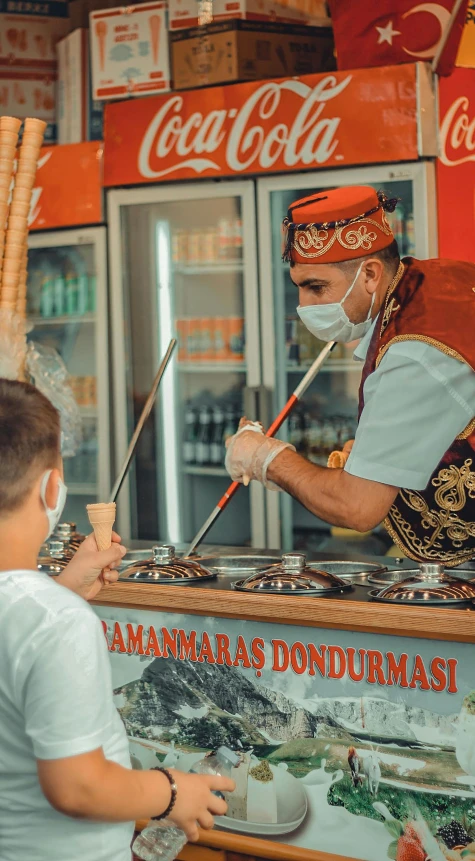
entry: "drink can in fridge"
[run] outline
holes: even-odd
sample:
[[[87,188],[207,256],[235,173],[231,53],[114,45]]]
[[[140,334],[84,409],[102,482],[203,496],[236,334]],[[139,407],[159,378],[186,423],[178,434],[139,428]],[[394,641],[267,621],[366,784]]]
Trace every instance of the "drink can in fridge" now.
[[[214,340],[215,352],[214,357],[216,361],[224,361],[229,360],[230,356],[229,333],[230,330],[228,317],[217,317],[214,321]]]
[[[214,338],[214,331],[215,327],[213,318],[202,318],[200,321],[200,359],[203,361],[212,361],[215,359]]]
[[[178,343],[178,361],[183,362],[187,360],[188,356],[187,329],[187,320],[183,318],[176,320],[176,328]]]
[[[200,230],[194,228],[188,235],[188,263],[192,264],[196,264],[201,261],[202,245],[202,234]]]
[[[201,340],[200,324],[200,320],[196,318],[192,318],[188,320],[187,331],[187,357],[188,361],[196,361],[201,358],[200,353],[201,348],[200,344]]]
[[[244,319],[239,317],[231,317],[229,320],[229,337],[230,359],[234,361],[244,361]]]

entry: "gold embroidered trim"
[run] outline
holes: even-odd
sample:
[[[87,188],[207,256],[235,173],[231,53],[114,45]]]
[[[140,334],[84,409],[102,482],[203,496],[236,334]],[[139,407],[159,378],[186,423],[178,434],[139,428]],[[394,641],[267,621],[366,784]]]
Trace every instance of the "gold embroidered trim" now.
[[[380,339],[389,322],[392,313],[399,309],[400,306],[394,306],[396,299],[391,299],[391,303],[389,300],[399,284],[405,272],[405,267],[402,261],[399,262],[398,268],[386,292],[383,316],[380,329]]]
[[[435,347],[447,355],[465,364],[468,364],[464,358],[456,351],[437,340],[423,335],[412,334],[410,335],[399,335],[394,337],[386,344],[380,348],[376,361],[376,367],[378,366],[390,346],[395,343],[407,341],[415,341],[422,342]]]
[[[475,556],[475,547],[463,548],[464,543],[475,538],[475,522],[464,521],[459,513],[463,511],[469,499],[475,499],[475,472],[471,469],[473,462],[472,458],[467,458],[461,468],[454,465],[444,466],[432,480],[431,484],[435,489],[433,507],[429,507],[428,501],[417,491],[401,489],[385,521],[385,526],[393,539],[409,557],[421,561],[437,560],[442,561],[450,568]],[[399,498],[406,506],[419,515],[421,527],[428,534],[423,538],[419,537],[409,522],[405,520],[396,503]],[[448,540],[452,546],[451,550],[444,549]]]
[[[358,227],[351,224],[335,228],[331,236],[328,229],[319,229],[313,226],[305,230],[296,230],[293,243],[293,247],[297,253],[308,259],[320,257],[324,254],[337,242],[344,248],[348,250],[355,250],[362,248],[369,252],[377,238],[377,233],[373,231],[369,232],[367,225],[372,225],[386,235],[391,235],[392,232],[387,219],[383,219],[383,224],[371,218],[366,218],[358,222]]]
[[[472,420],[462,432],[455,438],[458,439],[467,439],[475,430],[475,416]]]

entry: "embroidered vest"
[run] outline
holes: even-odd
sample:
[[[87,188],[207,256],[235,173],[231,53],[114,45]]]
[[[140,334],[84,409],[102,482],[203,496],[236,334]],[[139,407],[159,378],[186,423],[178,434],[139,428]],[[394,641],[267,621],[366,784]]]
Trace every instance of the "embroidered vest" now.
[[[420,261],[406,257],[389,289],[378,318],[363,370],[359,399],[359,415],[364,407],[364,381],[376,369],[391,344],[406,340],[422,341],[467,364],[475,371],[475,265],[448,260]],[[393,540],[409,558],[419,561],[438,561],[449,567],[457,566],[475,556],[475,417],[460,436],[456,438],[435,468],[424,491],[401,489],[384,523]]]

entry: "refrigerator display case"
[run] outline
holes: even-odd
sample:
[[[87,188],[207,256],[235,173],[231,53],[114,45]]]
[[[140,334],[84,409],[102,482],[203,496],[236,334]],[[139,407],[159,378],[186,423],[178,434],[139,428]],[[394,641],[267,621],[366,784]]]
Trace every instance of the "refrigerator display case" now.
[[[85,507],[87,503],[107,500],[111,485],[109,393],[109,368],[106,231],[104,226],[55,232],[29,233],[28,293],[28,319],[32,329],[27,337],[39,344],[54,347],[62,358],[70,375],[70,382],[82,417],[82,440],[75,456],[64,460],[65,481],[68,487],[68,496],[63,520],[76,522],[80,531],[90,531]]]
[[[115,376],[115,419],[117,464],[121,462],[171,336],[178,338],[178,347],[163,378],[155,408],[144,429],[128,479],[121,490],[118,508],[119,527],[124,538],[159,539],[179,544],[191,540],[230,483],[224,467],[225,439],[234,433],[244,411],[253,417],[257,410],[256,401],[261,378],[260,365],[255,206],[253,181],[225,183],[178,184],[109,192],[108,199],[109,244],[112,306],[112,335]],[[211,543],[265,546],[264,489],[255,485],[239,494],[208,535]]]
[[[412,255],[423,259],[437,255],[435,183],[433,162],[428,162],[370,167],[266,178],[258,180],[258,222],[261,227],[259,242],[261,321],[261,336],[264,386],[271,393],[274,412],[283,404],[323,345],[306,330],[297,316],[298,292],[290,278],[290,266],[282,262],[282,241],[281,224],[291,202],[308,194],[345,185],[369,185],[399,199],[395,212],[387,215],[399,245],[401,256]],[[342,345],[336,347],[295,412],[279,433],[282,438],[290,440],[301,453],[317,464],[326,465],[328,454],[355,436],[361,365],[352,358],[355,345]],[[267,492],[267,546],[310,551],[326,550],[331,527],[316,518],[287,494]],[[378,550],[377,543],[369,541],[364,548],[372,553]]]

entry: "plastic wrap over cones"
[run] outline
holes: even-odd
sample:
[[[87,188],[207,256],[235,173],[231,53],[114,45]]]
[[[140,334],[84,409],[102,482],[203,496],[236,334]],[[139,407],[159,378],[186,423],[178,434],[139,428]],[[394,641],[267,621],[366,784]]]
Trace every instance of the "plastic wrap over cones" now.
[[[65,365],[57,351],[51,347],[30,341],[26,353],[26,371],[31,381],[51,402],[60,414],[61,430],[61,452],[64,458],[75,455],[82,439],[82,424],[78,406],[69,383],[69,375]]]
[[[108,549],[111,545],[112,541],[112,530],[116,516],[116,503],[99,503],[87,505],[87,512],[90,523],[93,528],[97,546],[99,551]]]
[[[329,455],[327,463],[327,467],[329,468],[338,469],[336,468],[342,469],[344,468],[349,457],[354,443],[354,441],[350,439],[343,447],[343,451],[334,451]]]

